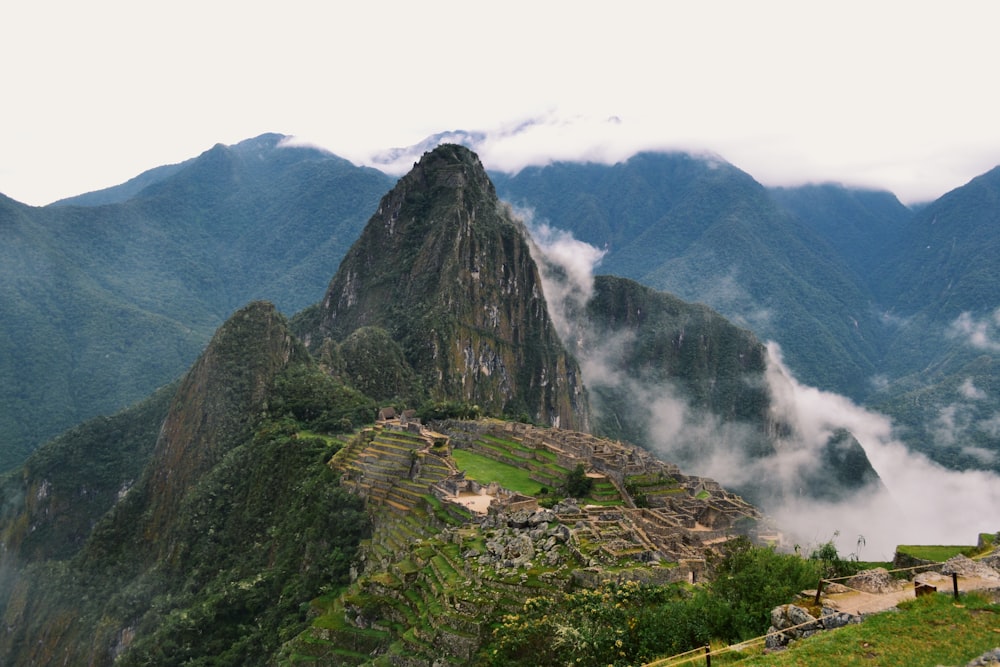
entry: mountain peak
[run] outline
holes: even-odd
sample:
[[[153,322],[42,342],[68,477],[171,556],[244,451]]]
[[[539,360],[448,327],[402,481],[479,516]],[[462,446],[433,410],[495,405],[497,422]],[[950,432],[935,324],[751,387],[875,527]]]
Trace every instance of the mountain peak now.
[[[587,410],[578,368],[563,348],[547,311],[538,270],[520,225],[501,202],[477,155],[463,146],[444,144],[429,152],[384,197],[356,243],[350,249],[329,286],[311,331],[301,332],[317,347],[326,338],[341,342],[361,327],[383,328],[401,348],[427,393],[433,400],[458,400],[481,406],[489,414],[525,415],[540,422],[578,428],[587,426]]]
[[[432,195],[450,191],[454,192],[467,190],[475,198],[484,197],[496,199],[495,189],[477,154],[465,147],[457,144],[442,144],[423,155],[410,172],[401,179],[399,183],[406,191],[416,187]]]
[[[205,471],[217,463],[233,444],[245,436],[252,424],[247,423],[247,415],[258,415],[263,409],[268,391],[275,376],[290,363],[304,362],[309,355],[288,329],[286,320],[269,302],[251,302],[232,315],[216,333],[199,359],[181,382],[163,425],[152,455],[150,486],[151,524],[145,528],[147,535],[155,535],[176,511],[184,495]]]

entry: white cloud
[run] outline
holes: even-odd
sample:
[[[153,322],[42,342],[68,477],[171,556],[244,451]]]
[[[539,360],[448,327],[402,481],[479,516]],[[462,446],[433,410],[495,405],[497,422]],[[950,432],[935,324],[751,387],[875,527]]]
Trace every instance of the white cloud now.
[[[653,385],[623,373],[615,362],[631,339],[628,332],[603,338],[595,349],[576,349],[587,387],[602,385],[626,390],[637,410],[631,417],[647,420],[651,448],[667,461],[697,451],[699,457],[686,472],[711,477],[730,487],[765,479],[784,491],[782,504],[768,508],[790,543],[820,544],[839,532],[838,547],[843,555],[855,551],[857,536],[865,536],[865,559],[890,559],[897,544],[924,543],[966,544],[975,541],[978,533],[1000,530],[1000,476],[985,471],[951,471],[912,451],[896,437],[890,418],[858,406],[846,397],[799,383],[784,365],[778,345],[769,342],[766,380],[771,392],[774,420],[791,426],[791,434],[778,439],[776,455],[754,460],[746,455],[746,445],[756,434],[749,427],[723,423],[710,413],[694,410],[674,387],[662,384]],[[601,252],[562,233],[535,223],[537,251],[551,264],[543,274],[543,283],[550,310],[557,314],[563,340],[579,341],[583,336],[575,313],[593,290],[592,270],[600,260]],[[834,503],[803,499],[796,485],[802,473],[816,471],[821,450],[837,429],[848,429],[861,444],[885,488],[865,488],[845,501]],[[963,415],[958,407],[940,411],[938,422],[943,437],[955,438]],[[984,393],[969,380],[959,388],[960,396],[978,401]],[[978,425],[980,429],[1000,431],[1000,414]],[[983,460],[996,455],[980,449],[966,452]]]
[[[960,395],[969,400],[981,400],[987,398],[986,392],[976,387],[971,378],[966,378],[960,386],[958,391]]]
[[[981,421],[978,424],[979,429],[984,433],[994,438],[1000,437],[1000,413],[996,413],[991,417]]]
[[[1000,308],[997,308],[990,317],[978,318],[969,312],[963,312],[951,324],[948,330],[949,335],[962,340],[973,348],[993,352],[1000,352]]]
[[[975,541],[978,532],[994,532],[1000,524],[1000,476],[984,471],[949,471],[912,450],[894,436],[891,420],[885,416],[859,407],[844,397],[801,385],[792,380],[792,391],[776,394],[779,404],[798,412],[800,421],[814,424],[812,431],[838,424],[850,430],[862,445],[886,488],[885,493],[864,493],[842,504],[802,503],[785,507],[775,513],[781,526],[796,528],[808,537],[824,526],[821,536],[838,529],[846,542],[841,549],[854,547],[850,542],[856,535],[864,535],[872,558],[888,558],[896,544],[923,543],[967,544]]]
[[[17,3],[3,17],[13,29],[0,44],[0,62],[18,64],[4,70],[7,97],[31,102],[5,108],[5,126],[17,129],[0,138],[0,191],[33,205],[123,181],[145,169],[190,158],[218,142],[231,143],[269,131],[295,134],[352,160],[387,146],[406,146],[445,129],[494,130],[528,118],[543,119],[527,133],[484,146],[484,162],[491,168],[556,159],[618,160],[640,147],[714,151],[769,185],[832,181],[888,188],[907,200],[930,200],[1000,162],[1000,100],[988,85],[1000,46],[992,33],[1000,18],[996,3],[976,0],[945,9],[896,1],[819,3],[770,0],[760,3],[618,3],[613,7],[512,0],[491,15],[485,32],[455,19],[468,14],[468,7],[452,0],[415,4],[385,0],[344,9],[333,3],[289,2],[278,11],[264,4],[178,0],[167,7],[113,0],[93,0],[85,9],[61,2],[56,22],[49,4]],[[931,81],[936,95],[921,95]]]
[[[991,466],[996,463],[1000,455],[995,451],[980,447],[969,446],[961,448],[962,453],[977,460],[982,464],[987,466]]]
[[[523,221],[529,233],[528,237],[533,246],[533,254],[539,266],[544,292],[550,315],[562,340],[575,353],[578,349],[581,334],[579,330],[580,312],[592,295],[594,273],[606,252],[574,238],[571,232],[555,229],[543,221],[536,221],[532,210],[524,208],[514,210],[514,215]]]
[[[927,427],[936,443],[945,446],[953,446],[967,427],[967,417],[966,412],[959,404],[952,404],[944,407],[939,410],[935,419]]]

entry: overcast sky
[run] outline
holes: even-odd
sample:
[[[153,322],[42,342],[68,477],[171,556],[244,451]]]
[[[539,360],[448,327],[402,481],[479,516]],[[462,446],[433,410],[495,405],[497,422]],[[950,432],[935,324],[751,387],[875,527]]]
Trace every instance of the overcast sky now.
[[[998,89],[1000,2],[842,1],[557,2],[548,0],[492,2],[239,2],[174,0],[170,2],[10,0],[0,10],[0,193],[34,205],[119,183],[149,168],[190,158],[219,142],[229,144],[266,132],[290,134],[360,163],[374,150],[413,144],[438,131],[461,129],[504,133],[527,120],[537,121],[531,132],[489,143],[480,153],[488,169],[513,169],[525,162],[578,158],[618,160],[641,148],[677,148],[715,153],[769,185],[832,181],[890,189],[906,203],[932,199],[1000,163],[1000,93]]]

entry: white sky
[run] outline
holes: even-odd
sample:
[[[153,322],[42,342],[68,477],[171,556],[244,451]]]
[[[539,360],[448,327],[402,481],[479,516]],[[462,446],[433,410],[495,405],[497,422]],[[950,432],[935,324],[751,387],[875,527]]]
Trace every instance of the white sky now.
[[[679,148],[715,152],[769,186],[827,180],[890,189],[906,202],[932,199],[1000,163],[1000,2],[763,1],[563,1],[450,2],[218,1],[8,0],[0,10],[0,192],[32,205],[120,183],[147,169],[193,157],[218,142],[229,144],[269,131],[294,135],[360,163],[373,150],[413,144],[435,132],[456,129],[497,131],[531,118],[544,121],[525,136],[490,143],[480,154],[488,168],[512,168],[524,162],[559,158],[622,159],[639,148]]]

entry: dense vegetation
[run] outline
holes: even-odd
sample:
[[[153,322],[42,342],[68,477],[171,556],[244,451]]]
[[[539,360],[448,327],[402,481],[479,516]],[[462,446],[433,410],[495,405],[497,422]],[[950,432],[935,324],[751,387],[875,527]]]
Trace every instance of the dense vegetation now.
[[[631,665],[650,661],[659,656],[681,653],[719,639],[731,644],[763,635],[769,626],[771,608],[790,601],[802,590],[815,586],[819,579],[849,565],[840,559],[831,545],[824,545],[807,560],[797,555],[776,553],[772,548],[755,546],[743,537],[728,543],[722,556],[710,562],[709,583],[700,587],[643,585],[636,582],[606,583],[601,589],[573,591],[561,598],[541,597],[526,600],[520,613],[504,616],[481,653],[483,664],[536,666],[573,664],[582,666]]]
[[[265,665],[284,642],[305,627],[307,603],[315,597],[338,590],[346,583],[360,541],[370,531],[361,498],[342,489],[328,462],[343,443],[333,435],[373,421],[376,403],[321,372],[288,330],[284,318],[268,304],[253,303],[233,316],[219,332],[181,383],[110,420],[97,418],[40,449],[22,474],[5,484],[5,576],[0,582],[0,605],[10,630],[0,641],[0,651],[15,664],[43,664],[63,656],[73,662],[174,665]],[[88,459],[81,469],[63,455]]]
[[[130,543],[127,526],[112,519],[103,521],[78,557],[41,562],[23,571],[20,579],[4,586],[5,617],[13,626],[3,642],[3,653],[17,664],[38,664],[62,653],[74,656],[71,664],[78,664],[85,651],[101,664],[129,645],[124,635],[135,639],[116,665],[266,665],[283,642],[303,629],[308,601],[345,585],[360,540],[368,531],[360,499],[342,489],[326,463],[340,445],[334,439],[299,435],[300,423],[285,419],[261,424],[250,440],[232,450],[189,494],[171,529],[176,551],[172,559],[145,570],[138,552],[119,548]],[[51,636],[47,629],[74,619],[63,635]]]
[[[996,389],[998,342],[996,286],[1000,276],[1000,250],[995,232],[1000,208],[1000,170],[994,169],[916,211],[905,208],[891,193],[863,191],[832,185],[766,190],[732,165],[680,154],[642,154],[615,165],[558,163],[524,170],[515,176],[496,175],[497,188],[505,198],[531,208],[536,217],[606,251],[600,269],[706,304],[765,339],[778,341],[791,371],[805,383],[844,394],[889,414],[902,426],[900,437],[938,462],[951,468],[1000,468],[994,416],[1000,408],[1000,393]]]
[[[141,616],[133,646],[118,665],[266,665],[283,642],[303,630],[308,601],[346,585],[359,540],[367,534],[367,521],[359,498],[343,490],[326,463],[340,446],[330,438],[300,435],[301,424],[285,419],[260,425],[251,441],[232,451],[194,491],[180,520],[179,538],[183,545],[176,557],[180,566],[155,583],[148,599],[149,611],[140,607],[129,610]]]
[[[236,308],[253,299],[266,298],[291,314],[318,299],[341,258],[393,179],[315,149],[280,147],[280,135],[264,135],[230,147],[217,146],[175,168],[154,170],[128,186],[42,208],[27,207],[0,195],[0,401],[0,471],[21,463],[38,444],[95,414],[112,414],[178,377],[193,362],[214,331]]]

